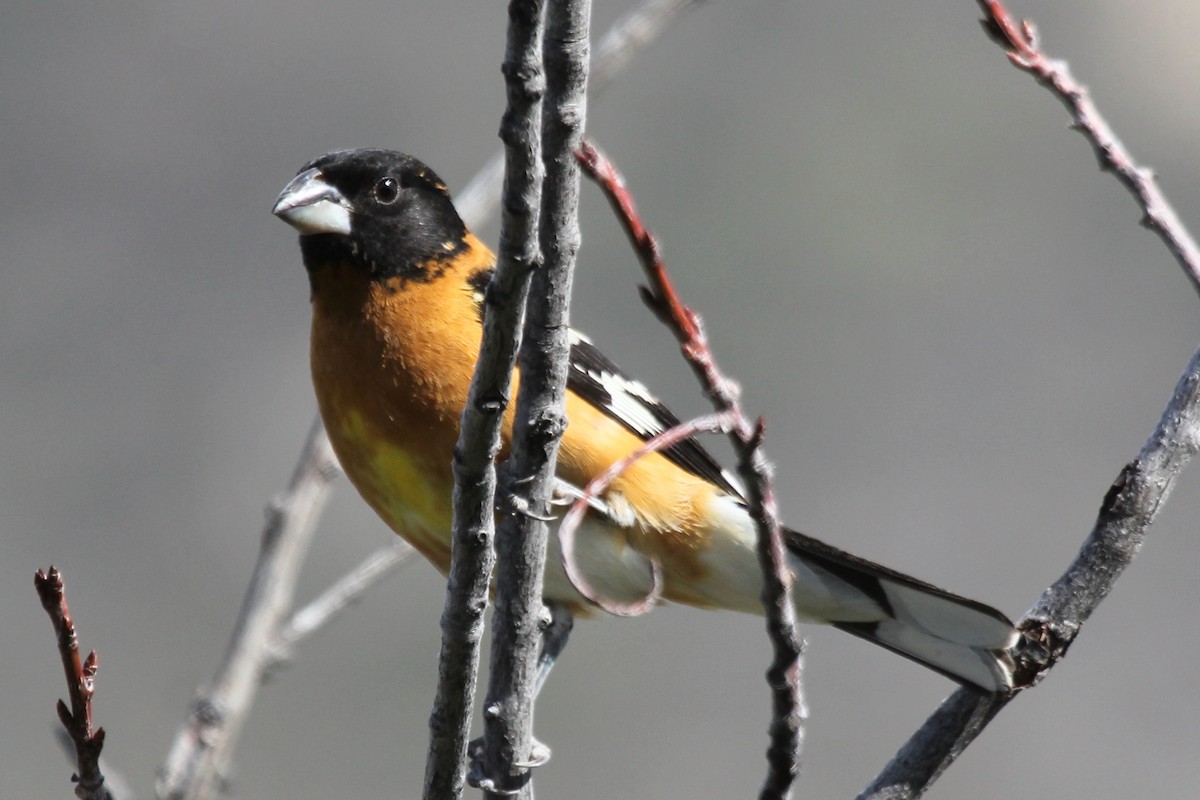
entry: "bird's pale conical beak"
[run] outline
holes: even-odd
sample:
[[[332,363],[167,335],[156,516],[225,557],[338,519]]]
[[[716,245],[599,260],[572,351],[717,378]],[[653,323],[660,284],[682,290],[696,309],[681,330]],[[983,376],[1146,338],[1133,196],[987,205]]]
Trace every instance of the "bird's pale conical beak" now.
[[[293,227],[302,235],[331,234],[349,235],[351,231],[350,204],[342,194],[325,180],[319,169],[313,168],[301,172],[283,189],[273,208],[273,213]]]

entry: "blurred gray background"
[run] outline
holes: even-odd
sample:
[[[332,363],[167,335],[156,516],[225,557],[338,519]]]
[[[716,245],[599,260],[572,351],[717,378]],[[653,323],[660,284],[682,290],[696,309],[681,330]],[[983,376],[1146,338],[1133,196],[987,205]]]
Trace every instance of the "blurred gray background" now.
[[[974,2],[709,2],[684,18],[590,109],[589,130],[623,168],[685,294],[703,313],[722,362],[744,382],[748,407],[766,414],[784,514],[791,524],[856,552],[1021,615],[1076,552],[1111,481],[1152,429],[1200,332],[1200,301],[1121,187],[1097,165],[1060,106],[981,35]],[[303,161],[330,149],[374,144],[414,152],[459,189],[498,145],[505,10],[501,2],[183,2],[53,3],[9,0],[0,32],[0,442],[0,770],[5,798],[68,798],[70,769],[53,743],[54,701],[65,693],[50,628],[31,588],[36,567],[62,567],[86,647],[101,652],[97,719],[110,731],[106,753],[145,797],[193,689],[213,673],[256,553],[264,503],[285,483],[314,410],[307,370],[307,289],[293,233],[269,214],[275,195]],[[1196,624],[1200,472],[1185,473],[1142,554],[1049,680],[1010,707],[931,793],[936,798],[1190,796],[1199,782]],[[752,797],[761,781],[769,700],[762,676],[771,655],[760,622],[753,618],[664,607],[644,619],[581,623],[538,708],[537,732],[556,752],[537,780],[542,798]],[[233,778],[237,798],[419,796],[443,594],[436,572],[417,562],[300,650],[296,662],[261,693]],[[1200,4],[1023,0],[1013,10],[1038,21],[1049,51],[1068,58],[1135,155],[1156,169],[1182,217],[1200,231]],[[807,628],[809,720],[799,797],[852,797],[953,686],[942,678],[834,631]],[[668,338],[636,300],[637,265],[596,189],[586,189],[575,322],[685,414],[705,408]],[[390,536],[343,483],[320,532],[300,590],[308,598]],[[599,3],[597,33],[632,4]]]

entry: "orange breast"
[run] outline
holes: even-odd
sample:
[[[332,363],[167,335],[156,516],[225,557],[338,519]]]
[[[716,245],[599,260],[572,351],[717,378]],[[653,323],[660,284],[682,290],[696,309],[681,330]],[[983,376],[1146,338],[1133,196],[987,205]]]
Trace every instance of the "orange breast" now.
[[[471,335],[471,326],[450,330],[443,324],[435,324],[432,309],[446,307],[448,300],[438,295],[451,290],[467,295],[468,286],[447,281],[386,286],[370,280],[357,267],[329,267],[314,280],[311,362],[318,405],[335,451],[351,482],[383,520],[444,572],[449,566],[450,499],[452,487],[451,459],[457,435],[458,413],[465,401],[470,375],[463,381],[455,375],[473,362],[478,347],[479,331]],[[468,295],[449,304],[471,303]]]

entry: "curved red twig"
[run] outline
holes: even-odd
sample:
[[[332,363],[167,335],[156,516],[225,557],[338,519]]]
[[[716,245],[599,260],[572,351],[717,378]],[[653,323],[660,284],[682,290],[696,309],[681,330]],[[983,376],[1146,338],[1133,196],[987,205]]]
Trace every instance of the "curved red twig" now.
[[[564,516],[558,530],[563,567],[571,583],[587,600],[608,613],[618,616],[639,616],[646,613],[658,602],[663,592],[661,565],[657,558],[649,557],[652,582],[651,590],[643,597],[631,602],[620,601],[604,597],[588,580],[579,568],[575,555],[575,535],[590,503],[597,498],[621,475],[637,461],[648,454],[661,451],[700,433],[727,432],[732,423],[733,415],[727,411],[703,416],[677,425],[649,439],[640,447],[616,462],[589,483]]]

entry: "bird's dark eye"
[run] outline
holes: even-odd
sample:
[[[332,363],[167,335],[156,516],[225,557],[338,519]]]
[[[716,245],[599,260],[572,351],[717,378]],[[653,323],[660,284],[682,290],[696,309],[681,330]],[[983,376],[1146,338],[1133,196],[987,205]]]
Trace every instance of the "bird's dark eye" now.
[[[373,192],[375,197],[378,202],[385,205],[389,205],[393,203],[399,198],[400,192],[400,185],[396,178],[389,176],[381,179],[375,184]]]

